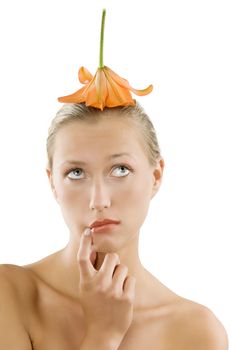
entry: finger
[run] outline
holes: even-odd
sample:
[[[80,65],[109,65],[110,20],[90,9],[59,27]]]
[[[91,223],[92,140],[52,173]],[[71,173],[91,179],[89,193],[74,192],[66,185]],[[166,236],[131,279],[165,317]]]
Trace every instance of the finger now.
[[[77,260],[79,265],[80,271],[80,281],[85,282],[83,281],[87,280],[94,275],[93,274],[97,271],[94,268],[90,259],[90,257],[92,253],[92,239],[90,230],[88,227],[81,236],[79,249],[77,255]],[[90,234],[88,235],[83,234],[88,230],[89,230]]]
[[[112,289],[120,296],[123,294],[124,294],[123,286],[126,278],[128,274],[128,267],[125,265],[121,264],[116,267],[113,277],[112,285]]]
[[[107,253],[104,258],[104,260],[99,271],[99,276],[101,276],[106,282],[107,285],[109,285],[112,283],[112,279],[113,275],[116,265],[120,264],[120,260],[118,254],[114,253]]]
[[[135,298],[135,292],[136,278],[133,276],[128,276],[125,281],[124,286],[124,296],[129,299],[133,301]]]

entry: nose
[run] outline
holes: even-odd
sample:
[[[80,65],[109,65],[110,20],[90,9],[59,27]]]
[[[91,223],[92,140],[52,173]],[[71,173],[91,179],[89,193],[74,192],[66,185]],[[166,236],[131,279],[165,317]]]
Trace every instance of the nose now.
[[[92,189],[90,201],[90,209],[94,209],[102,211],[105,207],[106,208],[110,207],[111,204],[109,192],[104,184],[99,182],[95,184],[94,184]]]

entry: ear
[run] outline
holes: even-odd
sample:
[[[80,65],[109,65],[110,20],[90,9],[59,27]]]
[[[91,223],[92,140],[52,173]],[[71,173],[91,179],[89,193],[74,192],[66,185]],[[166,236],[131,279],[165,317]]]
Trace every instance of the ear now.
[[[46,168],[46,171],[50,184],[54,197],[55,198],[57,202],[59,202],[58,199],[58,198],[54,184],[53,179],[52,173],[50,169],[48,168]]]
[[[151,199],[153,198],[158,191],[162,182],[163,172],[165,164],[163,158],[160,158],[158,161],[158,162],[153,171],[153,184],[152,188]]]

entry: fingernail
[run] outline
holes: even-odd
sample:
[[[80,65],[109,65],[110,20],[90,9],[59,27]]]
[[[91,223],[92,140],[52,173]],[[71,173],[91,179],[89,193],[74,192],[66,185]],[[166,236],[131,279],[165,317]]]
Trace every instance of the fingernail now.
[[[91,235],[91,229],[90,228],[86,228],[84,232],[84,235],[87,236]]]

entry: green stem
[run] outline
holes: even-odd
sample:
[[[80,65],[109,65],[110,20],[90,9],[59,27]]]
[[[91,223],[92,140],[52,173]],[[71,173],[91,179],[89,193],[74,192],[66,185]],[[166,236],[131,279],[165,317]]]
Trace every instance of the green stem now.
[[[99,68],[103,68],[104,67],[103,60],[103,53],[104,37],[104,33],[105,21],[105,17],[106,11],[104,8],[102,14],[101,28],[100,45],[100,53],[99,64]]]

